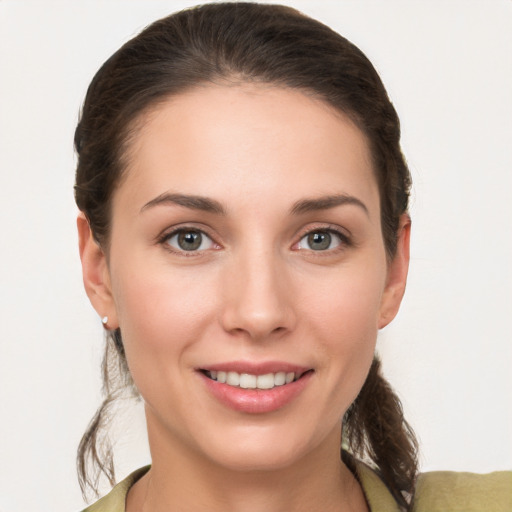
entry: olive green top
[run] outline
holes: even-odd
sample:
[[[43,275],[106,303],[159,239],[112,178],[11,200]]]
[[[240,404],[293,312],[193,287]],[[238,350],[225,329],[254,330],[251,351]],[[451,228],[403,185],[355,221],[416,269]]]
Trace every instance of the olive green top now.
[[[413,502],[413,512],[512,512],[512,471],[503,471],[486,474],[440,471],[421,474],[418,479],[417,486]],[[357,476],[361,484],[371,512],[400,512],[400,509],[389,490],[376,473],[371,468],[361,463],[357,463]],[[149,470],[149,465],[136,471],[114,487],[110,493],[82,512],[125,512],[125,503],[127,494],[131,486]]]

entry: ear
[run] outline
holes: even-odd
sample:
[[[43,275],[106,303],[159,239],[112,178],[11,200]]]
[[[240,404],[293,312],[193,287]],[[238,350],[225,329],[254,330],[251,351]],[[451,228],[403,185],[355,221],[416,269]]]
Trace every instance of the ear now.
[[[86,292],[92,305],[101,318],[108,317],[107,329],[115,329],[119,327],[117,317],[115,305],[111,289],[110,276],[106,256],[103,250],[94,238],[88,221],[81,211],[77,218],[77,224],[79,240],[79,249],[82,266],[83,281]]]
[[[378,328],[381,329],[390,323],[395,317],[398,312],[405,290],[408,272],[410,255],[410,243],[411,221],[408,214],[403,214],[400,219],[396,252],[392,261],[388,263],[388,267],[386,284],[382,298],[379,313]]]

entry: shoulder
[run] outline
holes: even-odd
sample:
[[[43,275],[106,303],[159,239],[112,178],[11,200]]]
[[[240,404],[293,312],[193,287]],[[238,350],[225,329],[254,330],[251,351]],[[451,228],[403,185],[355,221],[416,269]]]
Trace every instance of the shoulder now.
[[[418,478],[412,502],[412,512],[512,512],[512,471],[502,471],[484,474],[461,472],[438,471],[420,474]],[[356,476],[361,484],[371,511],[376,512],[399,512],[400,508],[391,493],[375,470],[360,461],[356,461]]]
[[[502,471],[486,474],[481,474],[458,472],[439,471],[422,474],[419,476],[413,501],[412,512],[512,512],[512,471]],[[357,475],[360,480],[372,511],[379,512],[398,512],[399,508],[385,485],[373,470],[362,463],[357,463]],[[125,512],[125,503],[127,494],[132,485],[149,470],[149,465],[134,472],[114,487],[111,492],[92,505],[87,508],[82,512]]]
[[[400,508],[388,488],[374,469],[361,461],[355,460],[355,475],[361,486],[371,512],[400,512]]]
[[[149,470],[150,466],[146,466],[135,471],[119,483],[105,496],[82,511],[83,512],[125,512],[125,507],[126,497],[129,490],[137,480],[139,480]]]
[[[438,471],[421,474],[418,478],[413,504],[413,512],[504,512],[512,512],[512,471],[502,471],[484,474],[460,472]]]

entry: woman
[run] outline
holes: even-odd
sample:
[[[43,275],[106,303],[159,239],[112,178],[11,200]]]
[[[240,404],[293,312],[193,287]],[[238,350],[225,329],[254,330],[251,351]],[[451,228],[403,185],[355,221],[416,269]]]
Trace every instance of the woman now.
[[[118,357],[122,384],[132,386],[144,401],[153,466],[136,472],[89,510],[323,510],[434,510],[433,502],[425,501],[434,478],[417,480],[417,442],[402,414],[400,403],[380,374],[374,352],[377,332],[396,316],[405,288],[409,257],[410,220],[407,211],[410,177],[399,146],[399,119],[374,68],[359,50],[332,30],[286,7],[251,4],[215,4],[185,11],[156,22],[114,54],[98,72],[89,89],[75,137],[78,156],[76,199],[81,212],[78,223],[85,288],[108,333],[105,366],[107,396],[78,449],[82,484],[94,483],[86,465],[88,456],[113,480],[110,460],[101,456],[100,434],[118,390],[111,385],[112,356]],[[374,470],[356,460],[365,459]]]

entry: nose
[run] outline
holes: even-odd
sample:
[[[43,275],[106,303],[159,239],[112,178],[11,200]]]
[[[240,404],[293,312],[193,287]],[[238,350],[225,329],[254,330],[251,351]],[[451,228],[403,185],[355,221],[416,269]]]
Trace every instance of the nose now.
[[[296,324],[296,313],[293,300],[294,296],[292,284],[284,261],[269,250],[267,251],[253,251],[239,256],[230,268],[225,270],[227,274],[223,291],[224,301],[221,317],[221,322],[225,330],[233,334],[244,335],[252,340],[261,341],[277,337],[293,330]]]

